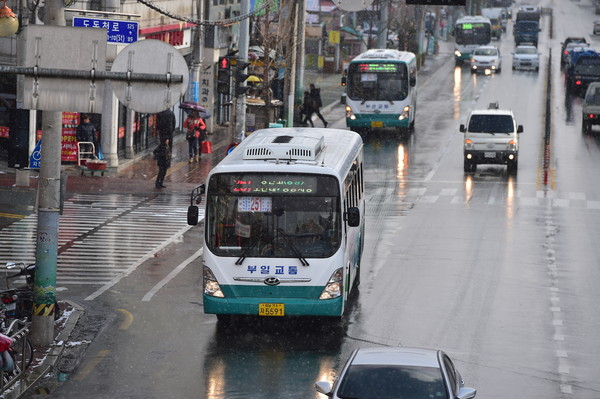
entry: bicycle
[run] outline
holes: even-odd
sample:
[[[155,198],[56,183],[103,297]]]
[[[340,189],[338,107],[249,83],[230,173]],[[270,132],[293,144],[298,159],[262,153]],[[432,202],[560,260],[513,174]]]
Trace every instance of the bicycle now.
[[[0,324],[0,332],[14,340],[9,351],[14,363],[14,369],[12,372],[13,376],[17,376],[30,367],[34,356],[34,349],[32,344],[27,335],[29,331],[29,324],[27,320],[16,319],[12,320],[6,327],[6,319],[4,318],[3,311],[0,311],[0,316],[2,320]]]

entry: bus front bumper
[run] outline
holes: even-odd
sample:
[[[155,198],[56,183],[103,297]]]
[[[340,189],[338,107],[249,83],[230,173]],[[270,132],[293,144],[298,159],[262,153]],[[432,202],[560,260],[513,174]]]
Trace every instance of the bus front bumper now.
[[[270,299],[245,297],[239,298],[220,298],[204,295],[204,313],[209,314],[253,315],[259,316],[259,304],[264,303],[278,303],[284,305],[284,316],[325,316],[338,317],[342,315],[343,307],[343,299],[341,296],[334,299],[321,300],[294,298],[268,298]]]
[[[355,119],[346,118],[346,124],[348,128],[366,129],[389,128],[408,128],[410,124],[410,118],[397,119],[399,117],[387,117],[384,115],[372,115],[364,116],[357,114]]]

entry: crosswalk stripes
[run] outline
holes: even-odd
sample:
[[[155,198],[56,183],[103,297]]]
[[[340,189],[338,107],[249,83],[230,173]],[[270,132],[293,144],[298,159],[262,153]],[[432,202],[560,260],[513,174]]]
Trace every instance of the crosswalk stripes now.
[[[445,187],[433,186],[431,187],[412,187],[405,191],[396,194],[402,202],[423,205],[443,204],[456,205],[463,205],[468,203],[471,207],[475,204],[498,206],[504,205],[511,202],[511,206],[517,205],[524,207],[545,207],[549,205],[554,208],[573,209],[600,210],[600,200],[589,199],[587,194],[582,192],[571,192],[559,193],[551,191],[535,190],[518,190],[514,192],[507,191],[504,196],[500,196],[490,188],[478,188],[469,193],[454,187]],[[367,187],[367,204],[376,204],[378,201],[369,202],[382,194],[381,188],[375,187],[371,188]]]
[[[188,229],[186,215],[189,196],[184,194],[176,195],[156,195],[106,194],[101,195],[79,194],[65,201],[63,213],[60,217],[58,243],[57,286],[73,284],[82,285],[102,285],[110,283],[124,273],[130,272],[133,266],[154,250]],[[37,227],[37,214],[32,214],[0,230],[0,265],[10,261],[31,263],[35,261],[35,239]]]

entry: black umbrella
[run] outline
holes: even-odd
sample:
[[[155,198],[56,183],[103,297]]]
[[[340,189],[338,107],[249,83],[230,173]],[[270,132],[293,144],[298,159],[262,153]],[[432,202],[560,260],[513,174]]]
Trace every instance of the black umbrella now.
[[[198,112],[200,117],[204,119],[208,119],[212,116],[209,110],[208,110],[204,107],[194,102],[188,101],[187,101],[180,104],[179,107],[180,108],[189,113],[189,112],[194,111],[194,110]]]

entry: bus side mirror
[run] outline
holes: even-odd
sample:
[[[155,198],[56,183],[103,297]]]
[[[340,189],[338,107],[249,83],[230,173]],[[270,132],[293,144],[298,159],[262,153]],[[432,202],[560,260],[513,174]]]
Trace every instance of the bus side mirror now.
[[[460,124],[459,131],[463,133],[466,132],[466,129],[464,124]]]
[[[415,76],[411,76],[409,82],[411,87],[417,86],[416,85],[416,78]]]
[[[195,205],[190,205],[189,207],[188,205],[187,217],[187,221],[188,225],[196,225],[198,224],[199,212],[199,207]]]
[[[341,79],[341,86],[346,86],[347,84],[347,77],[345,76],[344,75]]]
[[[360,224],[360,212],[358,208],[356,207],[350,207],[344,216],[344,220],[347,222],[350,227],[358,227]]]
[[[340,100],[340,104],[345,105],[346,103],[346,93],[343,93],[341,96]]]

